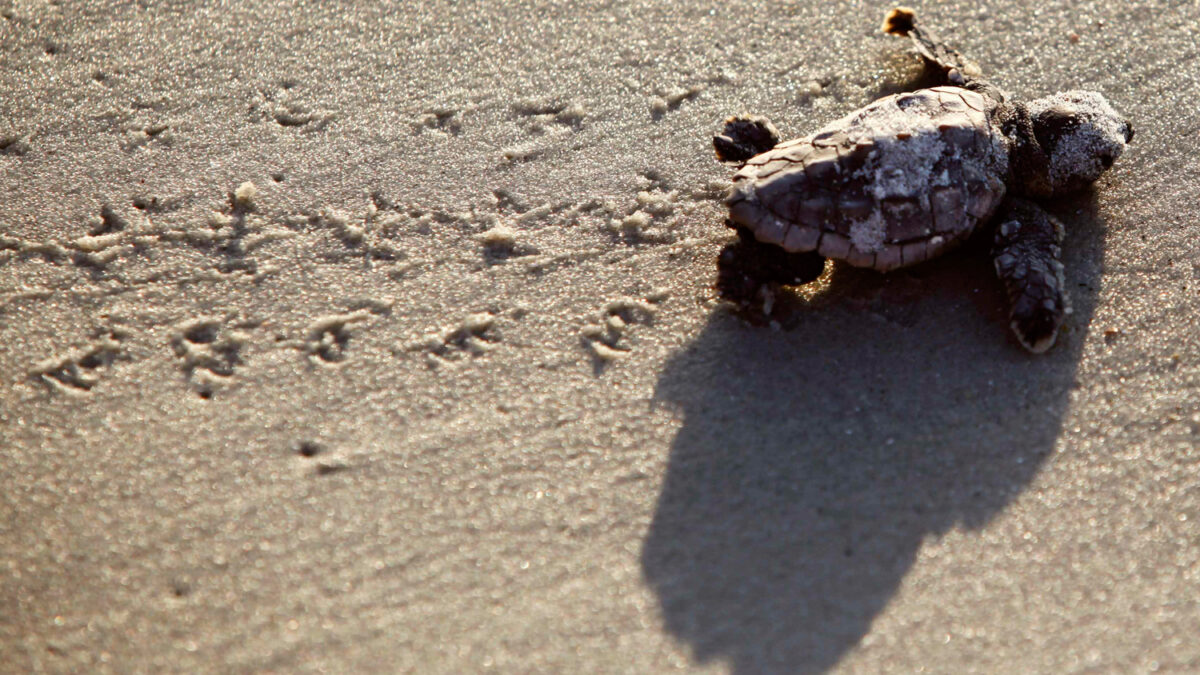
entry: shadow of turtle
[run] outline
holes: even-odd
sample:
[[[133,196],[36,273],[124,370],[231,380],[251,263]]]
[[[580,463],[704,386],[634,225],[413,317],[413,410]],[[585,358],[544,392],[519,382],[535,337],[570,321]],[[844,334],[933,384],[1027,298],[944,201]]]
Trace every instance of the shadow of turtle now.
[[[1030,482],[1056,445],[1093,309],[1100,271],[1102,233],[1092,197],[1085,195],[1057,209],[1073,232],[1066,242],[1067,279],[1075,310],[1057,346],[1046,355],[1030,356],[1009,336],[1003,300],[983,243],[969,244],[962,254],[888,275],[839,267],[828,290],[813,302],[785,302],[787,331],[752,326],[724,311],[715,312],[696,339],[669,362],[658,384],[656,399],[680,407],[684,420],[672,447],[662,491],[641,557],[645,577],[658,594],[668,629],[691,645],[697,660],[728,659],[736,673],[825,672],[857,644],[896,591],[927,536],[984,525]]]

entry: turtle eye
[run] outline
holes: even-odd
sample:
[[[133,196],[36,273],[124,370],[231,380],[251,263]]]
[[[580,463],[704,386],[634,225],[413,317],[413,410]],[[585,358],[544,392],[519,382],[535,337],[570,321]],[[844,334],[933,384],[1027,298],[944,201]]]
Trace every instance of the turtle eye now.
[[[1102,154],[1099,159],[1105,169],[1109,168],[1113,165],[1114,159],[1112,155],[1106,154]]]
[[[1034,120],[1034,130],[1040,144],[1050,152],[1056,147],[1059,141],[1074,131],[1080,125],[1080,120],[1075,110],[1069,107],[1061,105],[1056,105],[1040,113]]]
[[[1125,124],[1125,129],[1124,133],[1125,137],[1125,142],[1127,143],[1131,142],[1134,135],[1134,130],[1131,123],[1127,122]]]

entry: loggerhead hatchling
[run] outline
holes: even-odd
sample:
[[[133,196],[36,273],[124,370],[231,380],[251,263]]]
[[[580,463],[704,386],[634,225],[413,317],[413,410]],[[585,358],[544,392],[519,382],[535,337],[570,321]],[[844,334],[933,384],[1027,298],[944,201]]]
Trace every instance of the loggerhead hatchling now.
[[[1098,179],[1132,140],[1133,129],[1098,92],[1073,90],[1021,104],[978,77],[978,68],[916,23],[912,9],[898,8],[889,11],[882,29],[888,34],[911,37],[919,54],[949,84],[884,97],[804,138],[781,143],[771,122],[750,114],[731,117],[714,143],[719,160],[741,163],[726,202],[740,241],[725,248],[719,263],[719,288],[728,298],[748,300],[767,283],[794,285],[815,280],[828,257],[884,272],[926,261],[953,248],[986,223],[994,227],[993,261],[1009,302],[1011,328],[1022,345],[1034,353],[1051,348],[1067,309],[1060,256],[1062,225],[1028,198],[1044,198],[1077,190]]]

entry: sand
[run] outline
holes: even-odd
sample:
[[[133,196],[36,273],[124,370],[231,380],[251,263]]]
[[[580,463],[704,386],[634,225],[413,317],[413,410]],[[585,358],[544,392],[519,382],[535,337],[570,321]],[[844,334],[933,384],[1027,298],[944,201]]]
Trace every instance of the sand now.
[[[1085,86],[1102,91],[1136,126],[1134,144],[1092,191],[1053,204],[1069,231],[1064,260],[1074,311],[1052,352],[1031,357],[1010,336],[984,248],[886,276],[839,267],[814,290],[777,298],[774,326],[743,322],[714,296],[715,256],[728,237],[718,199],[731,172],[714,161],[708,139],[729,113],[767,114],[786,136],[804,134],[918,78],[920,66],[903,41],[877,34],[885,4],[773,2],[471,3],[58,2],[0,1],[0,671],[11,672],[916,672],[1188,672],[1200,669],[1200,327],[1200,297],[1200,12],[1192,2],[949,2],[918,6],[919,15],[1020,98]]]

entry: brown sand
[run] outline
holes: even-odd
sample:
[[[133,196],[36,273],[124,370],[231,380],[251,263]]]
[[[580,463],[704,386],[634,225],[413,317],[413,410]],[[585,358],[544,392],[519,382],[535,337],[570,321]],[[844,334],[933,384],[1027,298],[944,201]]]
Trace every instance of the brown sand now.
[[[776,328],[744,324],[713,299],[714,257],[727,238],[718,202],[728,171],[714,162],[707,139],[726,115],[745,110],[769,115],[786,135],[802,134],[906,84],[920,69],[903,41],[876,34],[884,5],[776,2],[418,3],[372,8],[365,3],[7,2],[0,6],[0,671],[657,672],[680,668],[720,672],[1185,672],[1200,669],[1200,367],[1200,65],[1200,13],[1192,2],[943,3],[917,11],[1012,93],[1025,98],[1085,85],[1103,92],[1137,127],[1133,147],[1091,192],[1054,205],[1069,228],[1067,275],[1075,310],[1052,353],[1031,358],[1007,334],[998,291],[982,249],[887,276],[838,268],[822,294],[781,299]]]

